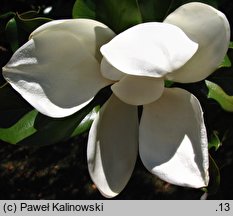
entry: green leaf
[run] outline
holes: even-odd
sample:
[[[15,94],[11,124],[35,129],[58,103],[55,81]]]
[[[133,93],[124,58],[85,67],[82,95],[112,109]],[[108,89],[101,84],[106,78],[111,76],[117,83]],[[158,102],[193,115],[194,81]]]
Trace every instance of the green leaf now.
[[[23,116],[27,113],[32,110],[32,108],[9,84],[7,84],[1,87],[0,88],[0,101],[1,99],[0,106],[0,127],[2,128],[6,128],[10,127],[16,123]]]
[[[5,30],[6,37],[8,41],[10,44],[12,51],[15,52],[19,47],[18,30],[17,24],[15,20],[15,18],[13,18],[9,20],[6,26],[6,32]]]
[[[34,128],[38,131],[32,135],[26,138],[17,144],[21,145],[34,146],[39,146],[50,145],[59,142],[64,141],[72,137],[89,129],[90,122],[87,116],[87,122],[86,120],[80,125],[81,121],[90,113],[92,116],[98,110],[92,109],[100,104],[100,106],[110,97],[111,93],[110,88],[107,87],[101,90],[92,101],[88,105],[78,112],[70,116],[63,118],[51,118],[43,115],[39,113],[36,117],[34,124]],[[78,124],[80,126],[77,130]]]
[[[220,64],[219,68],[224,67],[231,67],[232,63],[231,65],[231,61],[227,54],[226,54],[224,58],[222,63]],[[229,45],[229,49],[233,49],[233,42],[230,42]]]
[[[77,0],[74,5],[73,7],[72,14],[73,18],[79,18],[79,17],[92,19],[96,19],[96,2],[92,0]]]
[[[25,32],[29,34],[37,28],[43,24],[44,24],[52,20],[52,19],[44,17],[36,17],[38,16],[38,12],[36,11],[31,11],[21,14],[17,14],[17,17],[16,15],[15,19],[18,25],[18,27],[25,31]]]
[[[143,23],[144,22],[153,21],[161,22],[172,12],[180,6],[186,3],[193,2],[193,0],[162,0],[164,1],[158,0],[137,0],[139,9],[140,9],[141,14]],[[213,6],[216,7],[218,6],[218,0],[201,0],[198,2],[202,2]]]
[[[35,133],[36,131],[36,130],[33,125],[34,125],[34,122],[38,113],[38,112],[34,110],[32,111],[31,111],[22,117],[16,124],[11,127],[7,128],[0,128],[0,139],[6,142],[13,144],[15,144],[19,142],[25,138]]]
[[[213,131],[213,133],[210,138],[208,145],[208,147],[209,149],[214,148],[216,152],[218,150],[222,143],[221,142],[218,136],[218,132],[217,131]]]
[[[219,68],[226,67],[231,67],[231,62],[227,54],[226,54],[222,62],[219,67]]]
[[[94,117],[98,111],[100,105],[101,107],[112,93],[110,87],[103,88],[88,105],[78,112],[68,117],[64,118],[51,118],[43,115],[34,111],[30,105],[18,94],[14,90],[11,86],[7,84],[7,85],[0,87],[0,97],[1,101],[0,106],[0,140],[13,144],[33,146],[40,146],[49,145],[66,140],[70,138],[78,135],[84,132],[89,129]]]
[[[214,160],[211,156],[210,154],[209,157],[209,169],[210,179],[209,184],[207,188],[208,192],[209,195],[217,193],[218,190],[220,185],[220,172],[218,167]]]
[[[10,12],[0,15],[0,33],[1,35],[4,31],[5,32],[6,25],[10,19],[14,17],[15,15],[15,13],[11,12]]]
[[[231,41],[229,45],[229,48],[232,49],[233,49],[233,42]]]
[[[104,23],[117,33],[119,33],[125,30],[130,27],[135,25],[139,23],[151,21],[157,21],[162,22],[165,18],[170,13],[183,4],[190,2],[192,2],[192,0],[137,0],[122,0],[118,1],[114,0],[76,0],[73,9],[72,14],[73,18],[88,18],[97,20]],[[206,3],[215,7],[218,5],[218,0],[201,0],[200,2]]]
[[[174,82],[169,80],[165,80],[165,86],[166,88],[170,88],[174,83]]]
[[[176,6],[177,2],[178,1],[170,0],[162,0],[164,1],[158,0],[137,0],[138,4],[141,14],[143,22],[154,21],[162,22],[172,9]],[[179,6],[179,1],[178,4]]]
[[[74,131],[71,136],[72,137],[77,136],[85,132],[90,129],[90,128],[92,124],[92,123],[96,117],[98,112],[99,112],[100,106],[96,106],[81,122],[78,126]]]
[[[84,110],[73,115],[65,118],[58,119],[45,116],[39,113],[36,118],[34,124],[34,126],[37,131],[32,135],[26,138],[17,144],[21,145],[34,146],[40,147],[41,146],[49,145],[63,141],[69,138],[70,138],[71,135],[73,131],[85,116],[88,111],[84,109]]]
[[[130,27],[142,22],[141,16],[136,0],[123,0],[119,1],[113,0],[99,0],[98,3],[94,0],[76,0],[73,10],[73,18],[88,18],[95,19],[105,24],[111,28],[111,29],[117,33],[119,33]]]
[[[216,100],[224,110],[229,112],[233,112],[233,96],[230,96],[225,93],[221,87],[214,83],[210,81],[206,80],[205,82],[209,90],[208,94],[208,98]]]
[[[90,112],[92,106],[87,106],[86,108],[75,114],[71,116],[65,118],[59,119],[51,118],[43,115],[34,110],[27,113],[12,126],[8,128],[0,128],[0,139],[11,144],[34,146],[40,147],[41,146],[49,145],[66,140],[75,135],[79,135],[79,133],[83,132],[89,128],[90,121],[84,121],[80,127],[77,134],[72,135],[72,133],[77,126],[86,115]]]
[[[27,41],[30,34],[30,33],[38,27],[47,22],[51,21],[51,19],[43,17],[36,17],[39,13],[35,11],[30,11],[22,14],[15,14],[15,17],[14,17],[8,21],[10,22],[7,23],[5,31],[6,37],[11,46],[12,52],[16,51],[19,47]]]

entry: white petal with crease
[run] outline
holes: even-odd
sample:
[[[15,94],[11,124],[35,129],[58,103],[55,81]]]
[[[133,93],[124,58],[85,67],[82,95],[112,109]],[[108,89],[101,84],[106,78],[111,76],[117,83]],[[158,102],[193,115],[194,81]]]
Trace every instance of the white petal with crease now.
[[[170,72],[180,67],[190,59],[196,51],[198,46],[197,44],[189,39],[181,29],[173,25],[162,23],[150,22],[152,23],[145,23],[137,25],[127,30],[113,38],[110,42],[101,47],[101,52],[108,62],[121,71],[127,74],[140,76],[161,77]]]
[[[207,136],[203,118],[202,110],[198,100],[190,93],[181,89],[176,88],[172,89],[166,89],[160,99],[153,103],[145,106],[144,107],[140,124],[139,135],[139,152],[142,160],[146,168],[151,172],[167,182],[178,185],[197,188],[206,186],[208,183],[208,147]]]
[[[173,80],[177,82],[184,82],[184,83],[200,81],[208,76],[218,68],[224,57],[228,49],[230,38],[230,27],[228,21],[223,13],[208,5],[201,3],[194,2],[186,4],[180,7],[166,18],[164,22],[172,24],[177,26],[185,32],[189,38],[199,44],[198,50],[190,60],[182,67],[175,72],[168,75],[168,79]]]
[[[138,150],[138,126],[137,107],[128,105],[119,100],[113,95],[101,109],[99,114],[92,124],[89,134],[87,152],[88,166],[90,175],[100,192],[106,197],[113,197],[119,194],[123,190],[131,176],[136,161]]]
[[[34,31],[30,36],[30,38],[37,36],[41,33],[45,31],[52,31],[57,32],[58,35],[61,29],[71,33],[77,36],[78,39],[91,54],[91,55],[95,56],[98,61],[100,62],[102,58],[102,56],[100,52],[100,47],[104,44],[110,41],[115,35],[115,34],[112,30],[102,23],[99,22],[94,20],[88,19],[68,19],[66,20],[55,20],[47,23],[41,26]]]
[[[156,78],[148,77],[134,76],[128,75],[124,77],[120,80],[120,81],[112,85],[111,88],[113,92],[119,99],[128,104],[135,105],[141,105],[150,103],[156,100],[161,96],[164,89],[164,82],[163,78]]]
[[[59,32],[46,30],[35,36],[15,52],[11,59],[3,69],[3,74],[6,80],[33,106],[39,111],[44,114],[53,117],[62,117],[70,115],[79,110],[88,103],[99,90],[105,86],[110,84],[111,82],[103,78],[100,73],[100,66],[98,62],[76,37],[76,35],[70,33],[70,32],[60,29]]]

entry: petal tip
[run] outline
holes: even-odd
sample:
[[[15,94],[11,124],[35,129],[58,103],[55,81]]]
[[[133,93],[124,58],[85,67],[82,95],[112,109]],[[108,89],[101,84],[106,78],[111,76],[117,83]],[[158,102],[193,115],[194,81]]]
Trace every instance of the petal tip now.
[[[129,75],[142,76],[155,77],[157,78],[162,77],[169,72],[180,67],[184,64],[194,55],[198,48],[198,44],[190,39],[180,28],[174,25],[166,23],[149,22],[147,23],[140,24],[128,29],[115,37],[108,43],[102,46],[100,50],[103,56],[117,69]]]
[[[177,26],[181,28],[187,35],[190,39],[198,43],[199,47],[197,51],[193,57],[183,66],[177,70],[173,73],[168,75],[168,79],[178,82],[185,83],[201,81],[207,77],[217,69],[221,63],[228,49],[229,44],[230,40],[230,26],[228,21],[226,17],[222,12],[211,6],[203,3],[197,2],[192,2],[183,5],[178,8],[173,12],[169,15],[168,15],[164,21],[165,23],[169,23]]]

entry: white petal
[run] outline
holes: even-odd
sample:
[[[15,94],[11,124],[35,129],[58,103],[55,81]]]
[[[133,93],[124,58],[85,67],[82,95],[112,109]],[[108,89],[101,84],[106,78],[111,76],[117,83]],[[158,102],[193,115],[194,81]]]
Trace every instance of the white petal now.
[[[164,82],[163,78],[154,78],[150,77],[134,76],[128,75],[124,77],[120,80],[120,81],[112,85],[111,88],[113,92],[119,99],[128,104],[135,105],[141,105],[150,103],[156,100],[162,95],[164,88]]]
[[[101,62],[101,73],[103,76],[104,77],[110,80],[117,81],[123,78],[123,77],[127,74],[123,73],[115,68],[109,63],[108,62],[104,57]]]
[[[114,66],[114,67],[123,72],[132,75],[156,77],[161,77],[170,72],[180,67],[188,61],[193,55],[196,52],[198,45],[189,39],[182,30],[175,26],[169,24],[152,22],[150,23],[145,23],[137,25],[125,31],[114,38],[108,43],[101,47],[101,52],[108,62]]]
[[[228,21],[223,13],[208,5],[201,3],[194,2],[186,4],[180,7],[174,12],[167,17],[164,22],[168,23],[173,24],[181,28],[188,36],[192,40],[199,44],[198,50],[192,58],[182,67],[175,72],[168,75],[168,79],[176,81],[185,83],[190,82],[195,82],[204,79],[217,69],[224,57],[227,51],[229,43],[230,37],[230,27]]]
[[[75,35],[78,39],[92,55],[96,57],[96,59],[100,62],[102,58],[102,56],[100,52],[100,47],[104,44],[110,41],[115,35],[115,34],[112,30],[102,23],[99,22],[94,20],[88,19],[68,19],[66,20],[57,20],[49,22],[43,25],[38,28],[31,34],[30,38],[31,38],[45,31],[56,31],[58,35],[60,31],[60,30],[67,31]]]
[[[198,100],[193,95],[186,91],[178,88],[165,90],[161,98],[155,102],[144,106],[139,131],[139,152],[142,160],[146,168],[151,172],[167,182],[178,185],[197,188],[206,186],[208,183],[208,148],[207,135],[204,123],[202,110]]]
[[[128,105],[119,100],[113,95],[101,109],[97,117],[94,121],[90,130],[89,134],[87,152],[88,165],[90,176],[102,194],[107,197],[113,197],[119,194],[123,190],[131,176],[136,161],[138,150],[138,128],[137,107]]]
[[[99,90],[105,86],[112,83],[101,76],[99,63],[83,45],[77,38],[77,36],[63,29],[59,29],[59,32],[46,30],[37,34],[24,45],[16,51],[12,58],[3,69],[3,74],[6,80],[33,106],[39,111],[44,114],[53,117],[62,117],[70,115],[79,110],[88,103]]]

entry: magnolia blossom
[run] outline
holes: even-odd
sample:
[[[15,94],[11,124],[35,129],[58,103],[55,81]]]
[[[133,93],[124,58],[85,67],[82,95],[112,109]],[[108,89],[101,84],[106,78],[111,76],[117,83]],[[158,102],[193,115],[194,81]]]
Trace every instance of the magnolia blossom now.
[[[30,104],[43,114],[53,117],[64,117],[73,114],[89,103],[100,89],[111,84],[112,95],[100,110],[90,129],[87,150],[87,157],[90,176],[101,193],[107,197],[114,197],[124,189],[133,171],[139,150],[142,162],[149,171],[160,178],[172,184],[197,188],[204,187],[208,184],[208,148],[207,135],[201,107],[197,98],[185,90],[178,88],[164,88],[164,80],[186,83],[199,81],[205,78],[215,70],[221,62],[228,49],[230,34],[229,24],[224,14],[210,6],[200,3],[190,3],[182,6],[168,16],[163,23],[151,22],[137,25],[116,36],[113,31],[103,24],[94,20],[82,19],[52,21],[38,28],[32,33],[28,42],[17,50],[3,70],[4,77]],[[139,122],[137,110],[137,105],[143,105],[142,115]]]

